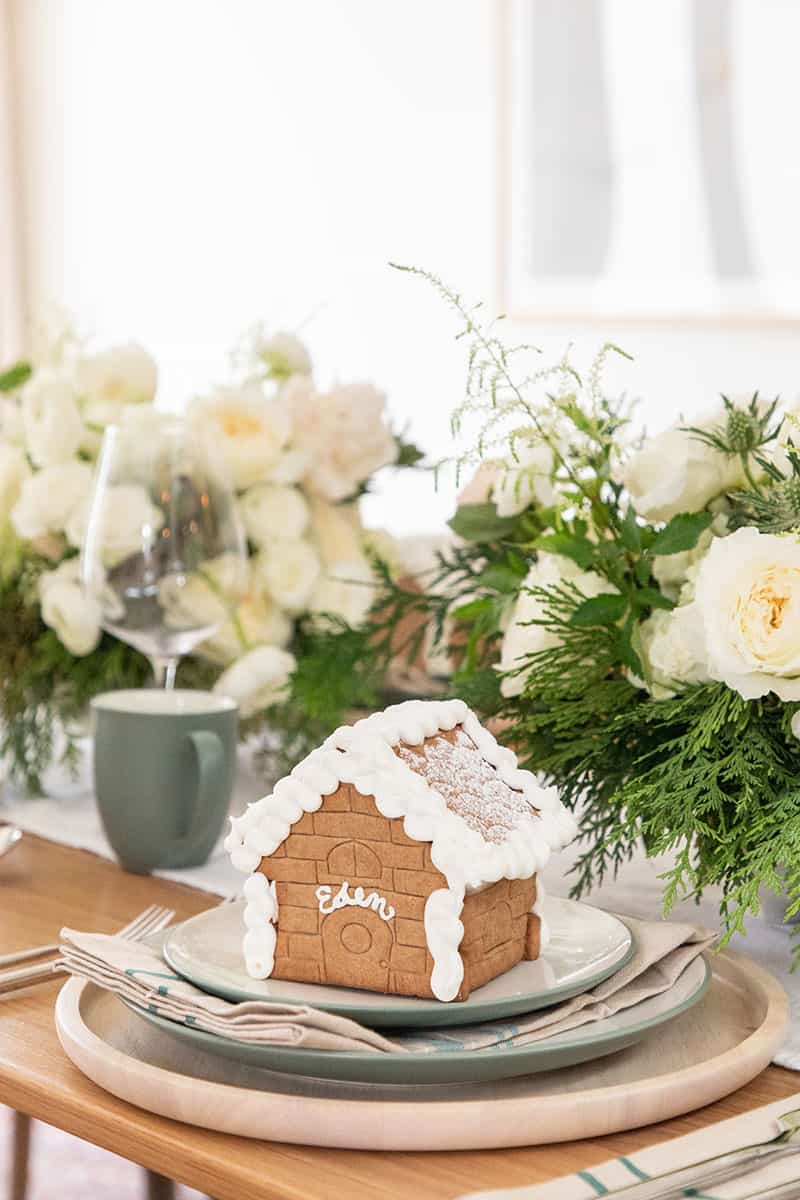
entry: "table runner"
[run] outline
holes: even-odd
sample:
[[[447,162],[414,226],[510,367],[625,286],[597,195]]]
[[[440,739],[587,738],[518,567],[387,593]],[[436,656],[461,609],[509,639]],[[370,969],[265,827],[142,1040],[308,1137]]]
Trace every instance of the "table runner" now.
[[[72,847],[81,848],[113,860],[113,855],[102,831],[88,778],[87,763],[78,779],[68,780],[62,772],[54,771],[47,777],[48,797],[27,799],[7,785],[0,801],[0,820],[11,820],[26,831]],[[730,948],[750,956],[782,981],[791,1001],[791,1026],[787,1040],[775,1056],[775,1064],[800,1071],[800,972],[790,974],[790,928],[783,924],[781,900],[767,892],[761,914],[746,921],[746,934],[733,937]],[[658,876],[670,866],[670,858],[647,859],[642,851],[623,867],[617,880],[609,880],[583,898],[605,909],[648,920],[660,917],[662,886]],[[220,896],[239,894],[243,876],[232,867],[220,843],[202,867],[154,872],[158,875]],[[709,889],[699,905],[689,901],[677,904],[671,915],[673,920],[719,928],[719,889]],[[266,790],[246,752],[241,753],[232,811],[237,813]],[[567,896],[571,882],[567,874],[572,864],[569,850],[553,857],[542,877],[549,894]]]

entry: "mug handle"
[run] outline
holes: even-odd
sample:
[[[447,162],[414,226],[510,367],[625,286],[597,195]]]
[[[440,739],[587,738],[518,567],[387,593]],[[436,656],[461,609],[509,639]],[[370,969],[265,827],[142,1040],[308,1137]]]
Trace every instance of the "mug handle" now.
[[[209,827],[215,820],[215,808],[220,794],[225,788],[225,755],[221,738],[213,731],[202,730],[189,732],[186,737],[193,749],[197,763],[198,783],[194,799],[192,816],[188,832],[172,844],[169,855],[169,866],[179,867],[195,858],[208,838]]]

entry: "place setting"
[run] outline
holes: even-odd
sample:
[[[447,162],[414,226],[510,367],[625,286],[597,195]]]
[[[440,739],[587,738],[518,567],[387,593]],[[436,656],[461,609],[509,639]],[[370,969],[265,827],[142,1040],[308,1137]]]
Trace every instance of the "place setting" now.
[[[132,1200],[137,1185],[152,1200],[566,1200],[794,1200],[800,1193],[800,401],[795,394],[800,275],[795,230],[800,187],[790,133],[800,6],[531,0],[403,7],[258,4],[154,6],[1,0],[0,22],[0,1176],[11,1200]]]

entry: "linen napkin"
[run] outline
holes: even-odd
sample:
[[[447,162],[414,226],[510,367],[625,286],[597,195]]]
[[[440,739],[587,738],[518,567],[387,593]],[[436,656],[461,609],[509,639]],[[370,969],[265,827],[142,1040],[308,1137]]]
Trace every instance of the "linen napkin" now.
[[[780,1100],[681,1137],[594,1165],[543,1184],[471,1193],[459,1200],[594,1200],[599,1196],[615,1197],[617,1191],[718,1155],[772,1138],[779,1132],[777,1121],[781,1115],[800,1107],[800,1092]],[[710,1188],[684,1186],[684,1194],[702,1200],[767,1200],[782,1183],[800,1180],[800,1155],[789,1157]],[[795,1188],[779,1194],[782,1200],[800,1195],[800,1181]],[[626,1193],[622,1191],[618,1200],[624,1200]]]
[[[263,1001],[233,1003],[202,991],[173,972],[157,951],[140,942],[133,942],[117,936],[77,932],[66,928],[61,931],[61,954],[67,971],[119,996],[155,1015],[223,1037],[251,1044],[334,1050],[386,1051],[397,1047],[379,1034],[348,1019],[306,1006]]]
[[[687,924],[641,921],[625,918],[635,940],[636,952],[628,964],[598,986],[551,1008],[496,1021],[395,1034],[391,1040],[352,1020],[306,1006],[266,1001],[231,1002],[206,993],[175,974],[152,947],[115,936],[62,930],[62,953],[67,970],[159,1016],[221,1036],[254,1044],[355,1051],[434,1053],[449,1050],[477,1050],[503,1045],[516,1046],[535,1042],[605,1018],[668,990],[693,960],[714,943],[712,932]]]
[[[628,964],[591,990],[546,1009],[516,1016],[511,1020],[501,1019],[473,1025],[432,1029],[396,1038],[406,1049],[419,1052],[441,1049],[444,1041],[455,1049],[482,1049],[503,1044],[518,1046],[533,1043],[606,1018],[662,993],[672,986],[692,961],[713,945],[717,936],[709,930],[691,925],[660,921],[647,922],[625,917],[624,921],[633,934],[636,950]]]

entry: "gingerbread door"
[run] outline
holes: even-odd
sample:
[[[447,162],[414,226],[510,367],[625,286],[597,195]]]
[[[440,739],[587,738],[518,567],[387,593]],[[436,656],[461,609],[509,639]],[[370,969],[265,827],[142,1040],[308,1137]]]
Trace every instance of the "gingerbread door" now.
[[[373,911],[350,906],[333,912],[323,918],[321,928],[326,982],[341,985],[378,991],[388,991],[389,969],[393,938],[389,924]]]

